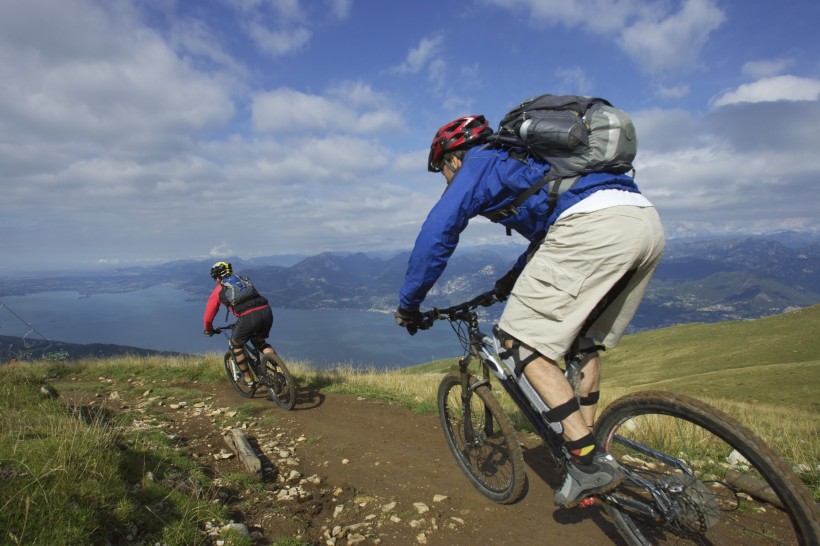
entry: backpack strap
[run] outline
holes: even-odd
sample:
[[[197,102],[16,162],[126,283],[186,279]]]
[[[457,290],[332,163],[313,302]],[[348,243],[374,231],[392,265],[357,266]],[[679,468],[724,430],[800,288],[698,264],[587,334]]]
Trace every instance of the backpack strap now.
[[[480,214],[493,222],[499,222],[518,213],[518,207],[536,193],[546,186],[548,191],[549,201],[547,216],[551,214],[554,209],[560,194],[571,188],[580,177],[580,175],[565,177],[555,174],[548,174],[517,196],[513,202],[501,208]],[[511,236],[511,229],[506,227],[507,235]]]

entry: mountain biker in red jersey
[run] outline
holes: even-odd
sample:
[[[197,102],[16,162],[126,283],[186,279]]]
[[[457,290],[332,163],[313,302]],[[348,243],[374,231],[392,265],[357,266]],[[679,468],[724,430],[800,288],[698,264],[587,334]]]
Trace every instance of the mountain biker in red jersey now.
[[[257,348],[270,355],[274,354],[274,350],[266,341],[271,329],[273,321],[273,315],[267,299],[254,290],[251,297],[233,308],[225,294],[226,288],[221,282],[233,274],[232,267],[228,262],[220,261],[211,266],[210,275],[217,283],[209,297],[203,317],[205,335],[211,336],[215,333],[213,327],[213,321],[221,304],[230,309],[237,318],[236,325],[233,330],[230,341],[231,349],[238,367],[243,374],[245,382],[250,386],[254,384],[245,360],[244,346],[249,340]]]
[[[591,432],[599,396],[600,359],[596,348],[616,346],[633,316],[665,248],[663,230],[656,211],[627,174],[597,173],[582,175],[570,189],[560,195],[553,209],[545,188],[533,194],[498,222],[525,237],[531,244],[508,273],[494,284],[498,300],[509,300],[499,321],[500,337],[505,349],[500,356],[513,362],[518,373],[523,373],[551,409],[546,419],[561,422],[571,458],[563,485],[555,491],[554,500],[558,506],[571,507],[590,495],[611,490],[623,480],[623,473],[612,457],[597,446]],[[442,173],[448,185],[422,226],[410,258],[396,316],[397,323],[412,333],[422,324],[419,306],[444,269],[470,219],[508,207],[526,190],[547,175],[551,166],[519,151],[483,145],[493,133],[484,116],[466,116],[442,126],[435,135],[428,160],[428,171]],[[578,348],[584,355],[579,400],[558,364],[580,335]],[[605,299],[612,301],[597,318],[588,323],[592,311]]]

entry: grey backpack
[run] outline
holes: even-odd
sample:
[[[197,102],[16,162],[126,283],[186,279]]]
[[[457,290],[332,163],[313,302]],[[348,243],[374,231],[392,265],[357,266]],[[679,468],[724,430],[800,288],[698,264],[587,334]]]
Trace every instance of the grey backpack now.
[[[222,279],[221,283],[224,288],[224,294],[231,307],[235,309],[236,306],[258,296],[258,293],[248,277],[233,274],[227,276]]]
[[[596,172],[626,173],[633,170],[632,162],[637,154],[637,140],[635,128],[629,115],[603,98],[568,95],[564,96],[545,94],[525,101],[505,115],[501,121],[497,132],[488,138],[491,144],[516,149],[551,165],[549,175],[524,192],[509,206],[485,215],[494,222],[515,214],[518,205],[547,185],[552,207],[560,194],[570,188],[581,175]]]

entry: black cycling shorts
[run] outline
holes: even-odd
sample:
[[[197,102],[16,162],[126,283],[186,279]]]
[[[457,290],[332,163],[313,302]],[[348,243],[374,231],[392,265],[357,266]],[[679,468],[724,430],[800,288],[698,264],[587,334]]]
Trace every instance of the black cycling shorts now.
[[[250,340],[256,345],[265,341],[269,335],[273,322],[272,309],[268,306],[251,312],[242,316],[237,319],[237,324],[234,328],[231,340],[235,346],[243,345]]]

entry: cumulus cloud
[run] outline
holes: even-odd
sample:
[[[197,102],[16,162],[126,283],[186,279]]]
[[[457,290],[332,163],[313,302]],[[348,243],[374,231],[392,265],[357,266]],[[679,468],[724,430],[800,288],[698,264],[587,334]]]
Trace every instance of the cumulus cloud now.
[[[0,89],[0,159],[19,166],[29,164],[38,154],[40,163],[66,163],[79,153],[86,156],[100,154],[130,159],[183,152],[190,147],[192,135],[227,122],[234,114],[234,105],[224,84],[201,73],[173,51],[159,34],[138,25],[133,13],[108,13],[95,3],[76,2],[61,16],[59,29],[55,31],[36,24],[28,28],[25,21],[39,9],[50,9],[32,1],[24,7],[17,6],[16,21],[20,28],[7,33],[14,25],[4,25],[0,31],[0,79],[5,83]]]
[[[784,90],[795,87],[782,82],[777,86],[767,79],[726,92],[705,114],[697,115],[681,110],[655,109],[634,113],[640,147],[636,164],[639,186],[658,207],[670,234],[751,232],[778,229],[797,229],[816,231],[816,173],[820,171],[820,158],[816,153],[816,128],[820,123],[820,99],[815,89],[814,94]]]
[[[585,95],[590,93],[593,86],[593,81],[581,67],[575,67],[571,68],[565,68],[556,70],[556,75],[560,81],[559,88],[566,89],[568,93],[572,93]]]
[[[397,73],[409,73],[413,74],[417,73],[427,66],[434,62],[441,62],[439,57],[442,40],[442,36],[424,37],[416,47],[412,48],[408,53],[404,61],[392,69]]]
[[[630,16],[637,10],[646,8],[646,2],[626,0],[617,2],[609,0],[576,0],[570,3],[563,0],[483,0],[487,3],[516,12],[529,12],[528,16],[539,23],[558,24],[571,28],[581,26],[597,33],[611,32],[622,27]]]
[[[763,78],[778,75],[790,68],[795,64],[793,59],[789,58],[778,58],[776,59],[768,59],[749,61],[745,62],[742,67],[742,73],[753,78]]]
[[[725,20],[725,13],[717,5],[715,0],[684,0],[679,4],[653,0],[626,0],[615,2],[608,0],[579,0],[572,2],[561,0],[484,0],[485,2],[513,12],[528,13],[527,20],[539,25],[559,25],[594,34],[613,41],[634,60],[636,66],[649,73],[667,74],[690,69],[695,65],[703,48],[709,37]],[[674,11],[676,4],[681,7]]]
[[[760,79],[755,82],[742,85],[736,89],[725,92],[713,100],[712,106],[716,108],[738,103],[749,103],[783,101],[816,101],[820,96],[820,80],[799,77],[786,75]]]
[[[297,51],[306,45],[309,41],[312,34],[306,27],[299,27],[283,29],[275,29],[271,30],[261,23],[253,22],[248,25],[248,31],[253,40],[261,50],[273,56],[279,56]]]
[[[711,33],[721,25],[725,18],[724,13],[710,0],[686,0],[677,13],[642,17],[624,30],[619,40],[621,46],[636,62],[642,68],[651,73],[662,73],[691,68],[697,63],[701,51]]]
[[[375,133],[400,128],[403,120],[394,107],[390,106],[387,100],[366,85],[358,83],[349,83],[331,89],[328,95],[314,95],[288,88],[281,88],[257,94],[252,101],[252,121],[254,129],[261,133],[277,133],[291,135],[307,134],[318,131],[330,132]]]

